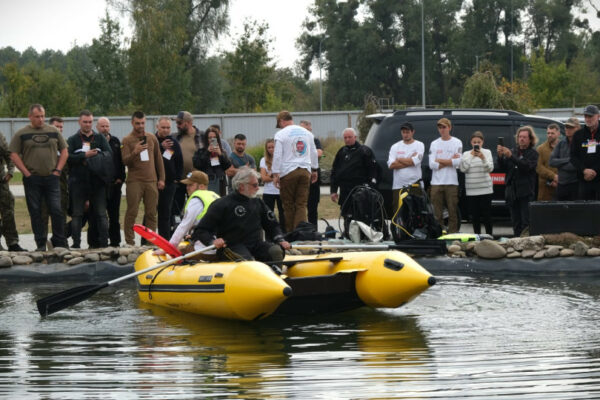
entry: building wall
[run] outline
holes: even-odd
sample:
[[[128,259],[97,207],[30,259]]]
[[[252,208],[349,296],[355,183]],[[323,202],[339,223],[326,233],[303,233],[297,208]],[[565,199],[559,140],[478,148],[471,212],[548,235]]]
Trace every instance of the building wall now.
[[[203,131],[212,124],[217,124],[221,125],[224,137],[231,142],[234,136],[240,132],[247,136],[249,146],[261,145],[268,138],[272,138],[277,130],[275,126],[277,113],[264,113],[260,114],[230,114],[194,115],[194,125]],[[342,130],[348,127],[356,128],[357,119],[361,111],[337,111],[333,112],[304,112],[292,113],[295,123],[305,120],[311,121],[314,135],[321,140],[331,137],[341,137]],[[9,142],[13,134],[30,122],[27,118],[1,118],[0,123],[0,130]],[[111,133],[121,139],[131,132],[131,118],[127,116],[109,117],[111,124]],[[79,128],[77,117],[66,117],[64,125],[63,133],[66,139],[76,133]],[[147,132],[155,132],[155,127],[160,116],[147,116],[146,128]],[[172,125],[172,132],[176,132],[176,127],[173,120]]]

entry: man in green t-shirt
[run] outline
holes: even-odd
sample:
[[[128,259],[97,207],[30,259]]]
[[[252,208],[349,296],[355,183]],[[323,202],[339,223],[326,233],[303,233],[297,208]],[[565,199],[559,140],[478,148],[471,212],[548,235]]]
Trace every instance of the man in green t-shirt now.
[[[39,104],[35,104],[30,107],[28,116],[30,124],[16,132],[9,145],[10,157],[17,168],[22,172],[25,195],[35,241],[37,246],[36,251],[44,251],[46,247],[47,234],[43,228],[41,213],[41,204],[43,198],[48,206],[51,217],[53,235],[51,239],[53,247],[68,247],[64,232],[64,217],[60,202],[60,196],[59,177],[68,157],[67,145],[62,135],[56,128],[45,123],[45,108]]]

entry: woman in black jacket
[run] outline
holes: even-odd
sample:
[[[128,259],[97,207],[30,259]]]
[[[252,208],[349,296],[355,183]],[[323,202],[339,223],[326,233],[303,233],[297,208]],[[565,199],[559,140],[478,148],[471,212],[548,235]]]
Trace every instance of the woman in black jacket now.
[[[193,167],[198,170],[205,172],[209,178],[209,182],[208,189],[213,191],[221,196],[225,196],[227,183],[226,174],[228,170],[233,170],[230,160],[223,150],[218,132],[213,128],[209,128],[203,137],[203,147],[197,150],[193,157]]]
[[[516,146],[512,151],[504,146],[498,145],[497,150],[500,170],[506,172],[506,180],[505,197],[507,205],[510,210],[514,234],[516,236],[520,236],[525,229],[529,227],[529,202],[534,200],[535,192],[535,184],[537,177],[536,170],[538,158],[538,153],[535,148],[537,140],[534,130],[531,126],[524,126],[518,129],[516,136]]]

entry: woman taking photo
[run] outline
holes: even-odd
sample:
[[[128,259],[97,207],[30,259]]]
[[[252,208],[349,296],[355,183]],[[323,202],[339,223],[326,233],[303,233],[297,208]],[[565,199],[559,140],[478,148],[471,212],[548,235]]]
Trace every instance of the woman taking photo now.
[[[203,137],[203,148],[198,149],[193,156],[193,167],[207,174],[209,179],[208,189],[222,196],[226,196],[226,190],[227,182],[226,175],[227,171],[233,169],[230,160],[223,150],[218,132],[213,128],[209,128]]]
[[[261,179],[264,184],[263,193],[263,200],[272,211],[275,211],[275,202],[277,205],[279,219],[279,223],[283,230],[285,226],[284,214],[279,189],[273,184],[272,170],[273,152],[274,154],[275,143],[274,139],[267,139],[265,143],[264,155],[261,159],[259,164],[260,168]]]
[[[461,158],[459,169],[465,174],[465,184],[469,210],[472,219],[473,231],[477,234],[481,234],[481,222],[483,222],[487,234],[492,235],[491,206],[493,187],[492,180],[490,174],[493,170],[494,166],[491,151],[483,148],[484,138],[482,132],[477,131],[472,134],[471,139],[472,150],[464,152]]]

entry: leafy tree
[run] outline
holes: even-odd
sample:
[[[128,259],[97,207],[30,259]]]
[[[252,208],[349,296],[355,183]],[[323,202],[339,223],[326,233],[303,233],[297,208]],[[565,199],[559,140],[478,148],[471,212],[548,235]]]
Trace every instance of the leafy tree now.
[[[190,109],[194,102],[194,96],[191,91],[193,75],[198,76],[196,68],[197,62],[205,57],[205,50],[213,40],[227,28],[228,8],[229,0],[114,0],[109,3],[130,14],[134,30],[129,51],[128,75],[133,92],[133,102],[141,106],[146,112],[175,113],[181,109]]]
[[[238,41],[234,51],[225,53],[224,74],[230,86],[226,93],[228,100],[228,110],[235,112],[252,112],[263,111],[270,89],[270,78],[275,68],[270,64],[272,60],[269,54],[269,45],[271,40],[266,35],[269,24],[246,21],[244,25],[244,30]]]
[[[130,102],[130,90],[127,75],[125,54],[121,47],[121,31],[119,23],[111,19],[107,10],[100,22],[102,33],[98,39],[94,39],[89,49],[89,57],[93,66],[92,74],[89,78],[87,94],[88,98],[88,107],[100,114],[108,114],[113,110],[119,110]]]
[[[32,88],[34,84],[32,78],[25,73],[24,69],[19,67],[15,61],[4,65],[0,70],[4,83],[2,98],[0,102],[0,112],[3,117],[23,117],[27,115],[30,104]]]
[[[536,103],[541,107],[561,107],[568,106],[571,99],[573,99],[574,93],[573,88],[569,85],[573,77],[566,65],[565,61],[549,63],[547,63],[543,54],[537,55],[533,53],[530,59],[530,63],[532,72],[528,80],[528,84]]]

